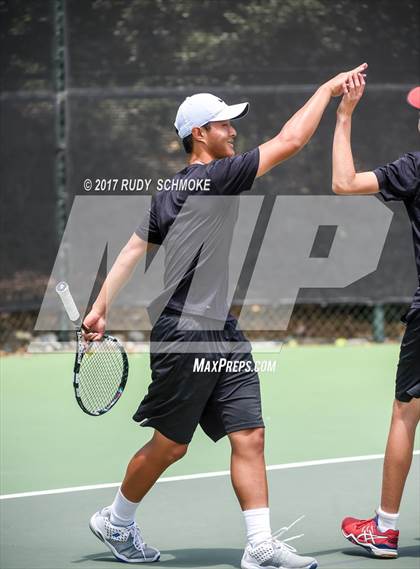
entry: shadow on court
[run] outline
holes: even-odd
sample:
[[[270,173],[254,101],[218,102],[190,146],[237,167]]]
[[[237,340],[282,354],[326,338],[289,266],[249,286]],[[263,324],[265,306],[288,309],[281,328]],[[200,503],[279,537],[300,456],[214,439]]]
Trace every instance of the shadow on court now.
[[[420,568],[420,546],[415,545],[413,546],[405,546],[399,547],[399,558],[410,558],[408,557],[414,558],[418,560],[417,564]],[[359,551],[348,548],[350,549],[345,549],[340,552],[344,555],[351,556],[357,556],[372,559],[372,556],[366,551],[364,551],[361,547]]]
[[[341,548],[307,552],[307,556],[308,555],[315,557],[319,557],[327,555],[336,554],[341,554],[346,556],[357,557],[361,557],[369,559],[378,559],[373,556],[367,551],[357,547],[348,548]],[[399,558],[410,557],[420,559],[420,546],[416,545],[413,546],[399,547]]]
[[[73,560],[72,563],[77,564],[81,564],[89,562],[106,563],[112,563],[119,564],[120,562],[113,556],[111,552],[107,553],[95,554],[86,555],[77,560]]]
[[[166,549],[161,551],[161,561],[165,567],[171,568],[186,569],[200,567],[230,566],[234,568],[238,567],[238,559],[241,559],[243,553],[242,549],[217,548],[213,549],[207,548],[196,548],[192,547],[191,549],[174,549],[170,550]],[[87,555],[78,560],[72,562],[81,564],[93,561],[108,563],[120,563],[109,552],[109,555],[105,554],[95,555]]]

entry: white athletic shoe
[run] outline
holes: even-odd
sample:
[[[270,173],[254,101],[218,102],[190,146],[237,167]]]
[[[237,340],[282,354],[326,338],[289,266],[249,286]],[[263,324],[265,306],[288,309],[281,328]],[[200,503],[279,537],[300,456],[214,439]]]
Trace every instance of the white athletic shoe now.
[[[264,542],[253,548],[250,544],[247,545],[241,563],[241,569],[316,569],[318,565],[317,561],[311,557],[298,555],[295,548],[285,542],[302,537],[303,534],[281,541],[277,538],[287,531],[295,524],[302,519],[303,516],[287,527],[282,528],[272,536],[272,539]]]
[[[89,526],[94,535],[107,545],[116,558],[125,562],[140,563],[154,562],[159,560],[160,556],[160,552],[156,549],[149,546],[143,541],[139,528],[135,522],[126,527],[116,526],[110,523],[110,508],[106,507],[94,514],[90,520]]]

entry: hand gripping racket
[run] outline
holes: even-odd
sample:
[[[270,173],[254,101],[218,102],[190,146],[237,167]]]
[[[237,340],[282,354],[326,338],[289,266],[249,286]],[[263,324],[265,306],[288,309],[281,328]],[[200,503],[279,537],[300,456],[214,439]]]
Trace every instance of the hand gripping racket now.
[[[76,400],[81,409],[86,413],[93,416],[99,416],[110,410],[120,398],[127,382],[128,374],[128,359],[122,344],[114,337],[105,334],[100,341],[88,341],[83,338],[82,330],[89,331],[83,324],[78,310],[66,282],[60,282],[55,288],[62,301],[65,309],[76,330],[77,346],[74,367],[74,379],[73,383]]]

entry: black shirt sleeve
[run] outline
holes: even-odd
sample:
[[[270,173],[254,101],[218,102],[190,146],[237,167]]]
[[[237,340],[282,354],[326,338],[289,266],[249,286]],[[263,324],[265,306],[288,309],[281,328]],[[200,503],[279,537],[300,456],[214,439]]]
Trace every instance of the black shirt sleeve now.
[[[250,190],[255,179],[259,165],[259,148],[257,147],[251,151],[231,157],[213,161],[208,167],[207,174],[210,179],[215,192],[222,195],[233,195]]]
[[[413,199],[415,197],[420,185],[420,152],[415,152],[406,154],[394,162],[382,167],[375,169],[374,172],[377,177],[381,194],[385,201],[393,200],[406,201]]]
[[[152,200],[151,205],[148,211],[143,218],[136,230],[136,234],[142,239],[147,242],[157,244],[162,244],[162,237],[159,228],[157,220],[156,209],[156,201],[153,197]]]

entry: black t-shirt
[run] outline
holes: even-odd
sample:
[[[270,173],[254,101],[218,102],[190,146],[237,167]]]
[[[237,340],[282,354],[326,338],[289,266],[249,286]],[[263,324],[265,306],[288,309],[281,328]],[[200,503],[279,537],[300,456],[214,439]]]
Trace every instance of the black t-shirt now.
[[[382,167],[377,168],[374,172],[378,179],[381,196],[387,201],[392,200],[403,201],[408,213],[412,227],[415,255],[418,277],[419,286],[414,297],[412,307],[420,308],[420,152],[412,152],[404,155],[394,162]]]
[[[145,241],[164,246],[165,253],[164,290],[150,305],[149,313],[153,323],[165,307],[175,311],[225,321],[228,314],[227,298],[228,286],[228,262],[234,227],[237,219],[239,206],[239,194],[251,190],[259,165],[259,148],[248,152],[232,157],[215,160],[207,164],[195,164],[185,167],[172,178],[173,182],[184,180],[209,180],[207,189],[203,189],[203,184],[196,183],[198,190],[181,190],[175,189],[157,192],[153,195],[150,209],[136,230],[137,235]],[[192,277],[199,266],[195,280]]]

